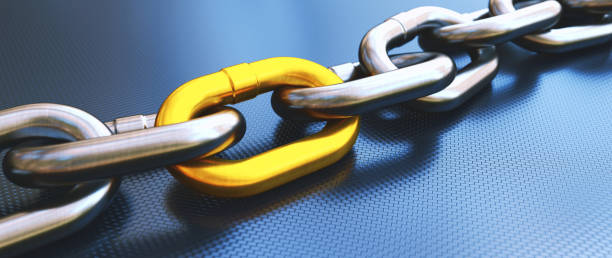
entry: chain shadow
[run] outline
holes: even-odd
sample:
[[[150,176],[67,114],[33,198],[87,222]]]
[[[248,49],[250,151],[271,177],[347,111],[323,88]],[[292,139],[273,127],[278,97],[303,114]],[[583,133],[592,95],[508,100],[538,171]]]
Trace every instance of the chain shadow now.
[[[549,55],[532,53],[510,44],[505,44],[498,47],[498,52],[500,64],[500,74],[512,80],[493,80],[491,84],[458,108],[448,112],[436,113],[430,113],[415,111],[410,108],[408,104],[402,103],[377,111],[362,115],[362,125],[360,137],[369,143],[374,142],[390,144],[400,142],[411,146],[406,152],[367,166],[360,166],[359,171],[354,171],[348,181],[333,191],[341,192],[350,192],[356,187],[365,190],[395,179],[401,177],[413,177],[421,171],[425,171],[423,167],[435,160],[440,149],[439,142],[444,133],[453,129],[468,115],[476,110],[480,112],[492,112],[508,108],[508,104],[512,103],[532,93],[535,89],[542,74],[553,72],[563,69],[570,69],[576,72],[588,74],[595,74],[610,71],[610,65],[603,66],[609,58],[610,48],[612,44],[608,44],[563,54]]]
[[[0,218],[8,217],[16,213],[27,211],[31,211],[49,206],[49,204],[57,201],[71,189],[71,187],[61,187],[45,189],[36,189],[24,188],[16,185],[9,181],[6,177],[2,176],[0,179],[0,187],[5,194],[13,196],[2,202],[7,204],[2,206],[0,210]],[[13,204],[7,200],[13,200],[17,199],[14,204]]]
[[[172,243],[155,246],[151,246],[147,249],[138,250],[138,255],[149,256],[155,256],[161,253],[167,254],[201,246],[203,241],[205,242],[217,239],[229,228],[240,222],[261,216],[305,198],[312,198],[338,186],[348,177],[353,169],[355,161],[355,154],[351,151],[335,164],[276,188],[254,196],[243,198],[221,198],[198,193],[182,185],[178,181],[172,182],[166,195],[165,204],[170,214],[179,220],[181,224],[181,228],[168,232],[148,234],[137,239],[122,240],[122,244],[138,246],[138,244],[150,240],[169,238],[173,239]],[[275,135],[282,135],[273,139],[275,146],[286,144],[309,134],[308,130],[309,124],[292,121],[282,120],[275,129]]]
[[[528,93],[525,92],[527,87],[534,87],[537,83],[541,75],[562,70],[569,70],[573,72],[589,75],[601,74],[610,71],[612,64],[609,60],[611,51],[612,43],[610,43],[560,54],[542,54],[532,53],[521,49],[517,46],[510,44],[505,44],[498,47],[498,51],[500,60],[500,75],[511,78],[511,82],[504,84],[496,81],[496,86],[503,89],[501,94],[493,94],[488,97],[490,102],[489,106],[496,108],[509,104]]]
[[[349,191],[356,186],[363,190],[378,186],[398,177],[412,177],[421,172],[417,169],[436,159],[440,150],[439,145],[444,133],[453,129],[467,116],[473,111],[486,112],[507,108],[507,105],[532,93],[536,88],[540,75],[560,69],[566,69],[587,74],[594,74],[609,71],[609,67],[601,66],[609,60],[610,44],[560,55],[542,55],[528,53],[515,46],[507,44],[499,47],[500,73],[511,80],[494,80],[491,86],[484,89],[458,108],[449,112],[439,113],[426,113],[412,110],[407,104],[400,104],[362,115],[362,125],[358,144],[383,143],[400,143],[412,146],[397,156],[366,166],[354,168],[359,151],[353,151],[335,164],[282,186],[255,196],[240,199],[220,198],[199,194],[184,187],[177,182],[173,182],[166,194],[167,198],[165,202],[169,212],[181,222],[183,226],[175,231],[149,234],[140,238],[121,242],[126,245],[136,244],[164,237],[170,237],[176,241],[151,247],[145,250],[138,250],[139,255],[156,256],[162,253],[171,253],[201,246],[203,242],[208,242],[218,238],[229,228],[243,221],[259,217],[305,198],[313,198],[327,191],[340,193]],[[277,125],[273,142],[276,146],[285,144],[305,136],[308,124],[299,122],[283,120]],[[123,210],[127,203],[123,195],[118,195],[103,216],[120,216],[114,220],[124,221],[131,215]],[[74,234],[65,240],[91,246],[95,245],[96,234]],[[120,234],[120,229],[104,235],[111,238]],[[44,256],[43,251],[33,251],[31,256]],[[82,230],[101,230],[91,225]],[[97,218],[92,224],[101,223],[102,218]]]
[[[487,112],[505,108],[507,104],[524,97],[535,89],[540,74],[560,69],[575,61],[574,55],[578,55],[578,65],[569,65],[569,69],[585,72],[597,73],[602,67],[592,62],[592,56],[603,48],[579,51],[564,55],[539,55],[526,52],[515,46],[504,45],[499,47],[500,73],[511,77],[510,84],[494,80],[491,86],[484,89],[466,103],[452,111],[440,113],[427,113],[412,110],[407,104],[398,104],[382,110],[362,115],[362,125],[358,145],[362,142],[397,143],[398,141],[412,146],[399,156],[364,167],[353,169],[357,154],[353,152],[334,165],[275,189],[249,198],[235,199],[218,198],[197,194],[175,183],[168,194],[167,205],[171,213],[188,226],[175,237],[182,239],[192,239],[183,244],[171,247],[172,251],[186,248],[200,246],[202,240],[223,234],[223,231],[241,221],[261,216],[298,200],[319,194],[324,191],[343,192],[352,190],[358,184],[361,190],[377,186],[400,176],[413,176],[420,172],[419,168],[436,159],[441,137],[461,123],[464,118],[476,110]],[[305,131],[295,129],[307,127],[304,123],[282,120],[275,131],[274,144],[278,146],[306,136]],[[515,64],[528,63],[529,67],[522,66],[517,70]],[[507,90],[496,91],[500,85]],[[195,235],[199,240],[193,240]]]
[[[359,170],[354,172],[348,182],[333,190],[341,194],[348,193],[357,188],[364,191],[401,177],[413,177],[420,172],[419,168],[435,160],[439,151],[440,135],[458,125],[463,118],[477,105],[471,101],[454,110],[442,113],[425,113],[412,110],[409,105],[404,103],[391,106],[381,110],[362,115],[362,129],[361,133],[366,145],[377,144],[400,144],[407,147],[400,152],[385,158],[379,159],[375,162],[360,166]],[[490,87],[478,93],[475,98],[489,93]]]
[[[167,193],[166,206],[171,214],[184,224],[180,231],[170,233],[175,241],[169,246],[160,247],[159,250],[143,250],[145,255],[156,255],[159,251],[170,252],[178,251],[203,246],[202,242],[208,242],[221,237],[228,228],[235,226],[239,222],[259,217],[305,198],[311,198],[337,186],[350,174],[355,161],[353,152],[349,154],[333,165],[289,183],[257,195],[244,198],[221,198],[200,194],[175,182]],[[146,236],[154,239],[158,236]]]

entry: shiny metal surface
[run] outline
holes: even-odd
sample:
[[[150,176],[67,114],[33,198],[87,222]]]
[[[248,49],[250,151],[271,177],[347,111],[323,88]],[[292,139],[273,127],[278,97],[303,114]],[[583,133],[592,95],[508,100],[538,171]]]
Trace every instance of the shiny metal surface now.
[[[105,122],[105,125],[110,129],[113,134],[117,134],[144,129],[153,128],[156,118],[156,114],[151,114],[149,115],[137,115],[119,118],[109,122]]]
[[[0,256],[12,256],[58,239],[79,230],[95,218],[107,205],[116,191],[120,182],[119,179],[109,179],[76,185],[67,195],[58,202],[35,210],[25,211],[0,219]],[[0,141],[4,143],[21,140],[28,135],[17,133],[27,128],[35,127],[59,130],[79,140],[111,135],[109,129],[94,117],[78,109],[66,106],[54,104],[31,104],[0,111]],[[19,134],[19,139],[15,138]]]
[[[328,69],[335,73],[341,79],[345,82],[360,79],[365,77],[370,76],[370,73],[361,66],[361,63],[357,62],[353,62],[351,63],[347,63],[331,66]],[[393,55],[389,56],[394,64],[398,67],[406,67],[430,61],[435,58],[449,58],[445,57],[439,53],[429,52],[431,53],[414,53]]]
[[[499,63],[496,50],[494,46],[486,47],[468,50],[472,62],[459,71],[453,81],[444,89],[431,95],[419,98],[413,101],[409,102],[411,107],[420,110],[430,112],[439,112],[452,110],[463,103],[483,88],[490,84],[491,80],[496,76],[499,67]]]
[[[561,11],[561,6],[556,2],[544,2],[522,9],[524,11],[510,13],[503,16],[492,17],[474,21],[472,19],[482,17],[484,12],[480,10],[473,13],[463,15],[447,9],[438,7],[421,7],[393,16],[370,30],[362,40],[359,54],[361,63],[374,74],[380,73],[397,69],[386,56],[387,50],[401,45],[409,41],[426,28],[433,28],[422,36],[431,38],[429,42],[443,45],[454,44],[477,46],[500,43],[531,32],[549,28],[558,21]]]
[[[396,65],[404,68],[339,84],[322,87],[310,88],[283,88],[275,91],[272,98],[273,107],[277,114],[289,119],[302,119],[317,118],[322,119],[343,117],[360,114],[386,106],[432,94],[445,88],[453,79],[456,73],[454,62],[446,55],[435,53],[415,53],[396,56],[392,58],[392,62]],[[329,69],[339,74],[340,78],[353,79],[363,77],[363,73],[359,72],[359,63],[349,63],[329,68]]]
[[[240,197],[258,194],[333,164],[349,152],[356,140],[359,130],[359,117],[329,120],[325,127],[319,132],[297,141],[290,143],[242,160],[227,160],[215,158],[200,159],[168,167],[173,176],[186,185],[201,192],[218,196],[231,197]],[[338,76],[324,67],[308,60],[288,57],[276,57],[249,63],[245,63],[225,68],[218,72],[199,77],[182,85],[171,93],[161,106],[156,121],[156,126],[180,123],[191,120],[199,112],[215,106],[236,103],[253,98],[259,94],[286,86],[315,87],[343,83]]]
[[[501,15],[485,18],[471,22],[449,25],[433,29],[430,33],[424,35],[430,35],[436,40],[448,44],[458,44],[476,46],[487,44],[497,44],[531,33],[548,29],[557,23],[560,17],[562,8],[560,4],[554,1],[547,1],[536,4],[508,13]]]
[[[549,53],[554,53],[565,52],[604,43],[612,40],[612,22],[607,24],[585,25],[560,28],[555,28],[543,33],[527,35],[515,40],[515,43],[529,50],[538,52]],[[512,0],[490,0],[489,5],[490,11],[492,15],[499,15],[511,13],[517,11],[514,6]]]
[[[328,69],[335,73],[339,77],[345,82],[363,78],[369,76],[370,76],[369,72],[363,68],[359,62],[351,62],[342,64],[329,67]],[[401,68],[419,64],[430,60],[435,57],[441,57],[439,53],[429,52],[431,53],[410,53],[404,54],[390,55],[391,62]]]
[[[363,39],[359,52],[362,63],[373,75],[392,71],[398,68],[390,60],[387,54],[387,49],[402,44],[413,38],[420,29],[438,23],[448,24],[463,23],[472,23],[466,17],[447,9],[435,7],[422,7],[405,12],[395,16],[370,30]],[[471,57],[473,62],[458,73],[454,81],[446,88],[434,94],[421,98],[413,103],[413,107],[430,112],[446,111],[458,106],[464,102],[476,92],[491,81],[497,72],[498,63],[494,45],[470,50]]]
[[[237,110],[230,108],[224,108],[216,113],[182,123],[141,130],[155,115],[120,118],[113,122],[121,134],[40,147],[16,148],[7,153],[5,160],[5,174],[12,182],[25,187],[41,187],[67,185],[88,181],[116,176],[136,170],[140,171],[179,163],[204,155],[212,155],[239,141],[245,132],[245,125],[244,118]]]
[[[396,65],[392,63],[387,54],[387,50],[400,46],[414,38],[420,30],[440,25],[466,23],[473,22],[468,17],[447,9],[438,7],[419,7],[406,12],[401,13],[390,18],[368,31],[361,42],[359,53],[359,58],[360,62],[372,75],[386,72],[398,69]]]

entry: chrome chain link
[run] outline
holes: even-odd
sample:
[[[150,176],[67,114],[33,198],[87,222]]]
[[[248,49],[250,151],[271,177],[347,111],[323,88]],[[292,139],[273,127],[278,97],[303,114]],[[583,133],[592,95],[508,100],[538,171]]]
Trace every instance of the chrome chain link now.
[[[371,29],[363,38],[359,51],[359,62],[341,64],[328,68],[346,82],[328,86],[308,88],[283,87],[274,91],[272,102],[274,110],[283,118],[313,120],[346,118],[402,102],[408,102],[415,109],[430,112],[448,111],[457,108],[492,81],[498,71],[498,60],[495,45],[511,41],[528,50],[544,53],[567,52],[612,41],[612,0],[574,0],[517,2],[510,0],[490,0],[488,9],[462,14],[440,7],[420,7],[396,15]],[[92,116],[76,108],[53,104],[32,104],[0,111],[0,143],[14,147],[6,155],[3,166],[8,180],[25,187],[44,187],[76,184],[62,202],[37,210],[19,213],[0,219],[0,255],[16,254],[73,233],[91,221],[109,202],[118,187],[120,175],[180,163],[200,157],[211,156],[240,141],[245,131],[244,117],[237,110],[225,107],[218,108],[199,118],[185,122],[155,127],[156,115],[120,118],[104,124]],[[428,52],[388,56],[387,51],[404,44],[418,36],[421,47]],[[448,54],[460,50],[470,54],[471,63],[459,71]],[[22,146],[14,144],[39,136],[57,139],[38,146]],[[27,128],[51,129],[55,132],[31,130]]]
[[[150,119],[155,115],[120,118],[106,124],[112,124],[109,129],[119,134],[45,146],[33,147],[15,148],[8,152],[4,160],[5,168],[4,173],[12,182],[25,187],[44,187],[69,185],[90,180],[107,178],[124,174],[137,168],[142,171],[187,161],[203,155],[212,155],[220,151],[217,147],[229,139],[234,143],[238,142],[245,133],[245,123],[243,117],[236,109],[225,107],[216,113],[183,123],[159,127],[151,127]]]

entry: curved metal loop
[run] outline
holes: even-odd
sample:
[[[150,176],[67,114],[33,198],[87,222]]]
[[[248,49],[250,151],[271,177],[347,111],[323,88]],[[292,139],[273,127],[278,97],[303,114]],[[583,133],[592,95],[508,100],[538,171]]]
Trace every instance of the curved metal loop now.
[[[116,178],[76,185],[61,202],[40,209],[22,212],[0,219],[0,256],[11,256],[37,247],[78,231],[94,219],[106,207],[117,190],[120,183],[120,179]],[[54,104],[31,104],[0,111],[0,143],[4,144],[22,139],[28,136],[23,129],[34,127],[49,128],[62,131],[78,140],[112,135],[105,125],[89,114],[76,108]]]
[[[344,156],[352,147],[357,137],[359,126],[359,117],[351,117],[343,119],[330,120],[322,131],[293,143],[276,148],[243,160],[227,160],[212,158],[196,160],[169,167],[168,170],[181,182],[199,191],[219,196],[236,197],[253,195],[270,189],[330,165]],[[286,57],[277,57],[246,64],[241,64],[226,68],[220,71],[194,79],[177,88],[164,102],[160,108],[156,122],[156,126],[172,124],[188,121],[201,111],[214,106],[236,103],[254,97],[258,94],[285,86],[297,86],[314,87],[342,83],[341,79],[331,71],[315,63],[302,59]]]
[[[447,9],[438,7],[419,7],[406,12],[403,12],[390,18],[368,31],[361,42],[359,52],[359,60],[363,67],[372,75],[383,73],[398,69],[396,65],[391,61],[387,54],[387,50],[400,46],[413,39],[422,30],[428,28],[434,28],[444,25],[466,23],[473,22],[468,17]]]
[[[527,35],[515,40],[515,43],[526,49],[537,52],[548,53],[560,53],[579,49],[608,42],[612,40],[612,22],[607,24],[587,25],[575,26],[553,29],[547,32],[536,34]],[[490,0],[489,4],[489,8],[492,15],[499,15],[511,13],[517,11],[514,6],[513,0]]]
[[[453,80],[456,70],[454,63],[447,55],[436,53],[416,53],[393,56],[392,61],[397,65],[404,68],[339,84],[313,88],[285,88],[274,91],[272,102],[275,112],[285,118],[298,118],[306,120],[314,118],[323,119],[343,117],[361,114],[372,110],[429,95],[443,89]],[[329,68],[329,69],[337,73],[339,72],[348,79],[361,77],[359,63],[349,63]]]
[[[5,174],[9,180],[21,186],[28,187],[43,187],[63,185],[67,185],[121,175],[136,170],[142,171],[184,162],[203,155],[209,156],[219,152],[239,141],[245,133],[245,124],[243,116],[237,110],[230,108],[223,108],[218,112],[199,118],[182,123],[142,130],[147,127],[147,121],[151,122],[155,115],[120,118],[111,123],[113,129],[122,134],[38,147],[15,148],[8,153],[4,161]]]
[[[479,91],[490,83],[497,74],[499,64],[496,50],[494,46],[472,49],[467,50],[471,59],[471,63],[459,71],[453,81],[444,89],[431,95],[419,98],[408,103],[412,108],[429,112],[441,112],[451,110],[459,106],[473,96]]]
[[[455,24],[436,28],[421,36],[431,37],[433,42],[451,45],[479,46],[491,44],[499,44],[524,35],[548,29],[555,25],[560,19],[562,9],[560,4],[554,1],[547,1],[522,8],[513,12],[464,23]]]
[[[415,68],[424,63],[433,63],[430,61],[442,61],[439,63],[444,65],[438,67],[446,71],[449,67],[448,65],[454,66],[455,65],[451,58],[441,53],[431,52],[420,52],[416,53],[410,53],[390,55],[390,59],[397,67],[404,68],[411,66],[416,66]],[[371,76],[369,72],[365,69],[364,69],[360,62],[351,62],[329,67],[328,68],[344,81],[344,83],[351,81],[360,79]],[[330,86],[322,86],[326,88]],[[447,72],[452,73],[452,70]],[[285,89],[282,88],[278,90]]]
[[[444,8],[434,7],[421,7],[396,15],[379,25],[371,29],[364,37],[361,43],[359,55],[362,64],[371,74],[380,74],[398,69],[392,62],[387,54],[387,50],[400,45],[414,38],[418,32],[425,28],[434,28],[442,25],[472,22],[468,17]],[[492,80],[497,73],[498,63],[494,45],[475,49],[470,51],[473,62],[459,72],[450,86],[433,95],[421,98],[413,103],[414,107],[429,112],[446,111],[459,106]]]

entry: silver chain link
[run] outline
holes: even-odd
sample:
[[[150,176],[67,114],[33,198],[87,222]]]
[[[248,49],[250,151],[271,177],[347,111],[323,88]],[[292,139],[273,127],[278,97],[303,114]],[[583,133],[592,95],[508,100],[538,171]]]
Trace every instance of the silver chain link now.
[[[57,239],[76,231],[90,222],[106,207],[115,193],[120,183],[119,179],[107,179],[102,181],[92,181],[76,185],[60,202],[40,209],[22,212],[0,219],[0,249],[2,256],[14,255]],[[78,140],[91,139],[97,137],[111,136],[110,132],[106,126],[94,117],[76,108],[54,104],[31,104],[0,111],[0,144],[13,143],[17,140],[24,139],[32,135],[22,133],[22,129],[39,127],[59,130]]]
[[[43,187],[69,185],[84,181],[107,178],[124,174],[136,169],[146,170],[184,162],[203,155],[212,155],[220,151],[219,146],[228,140],[237,143],[245,133],[245,122],[243,117],[237,110],[226,107],[216,113],[182,123],[142,130],[133,129],[146,127],[147,120],[133,120],[139,116],[118,119],[114,120],[115,128],[120,128],[122,133],[114,135],[39,147],[15,148],[8,152],[5,158],[5,174],[12,182],[25,187]]]

